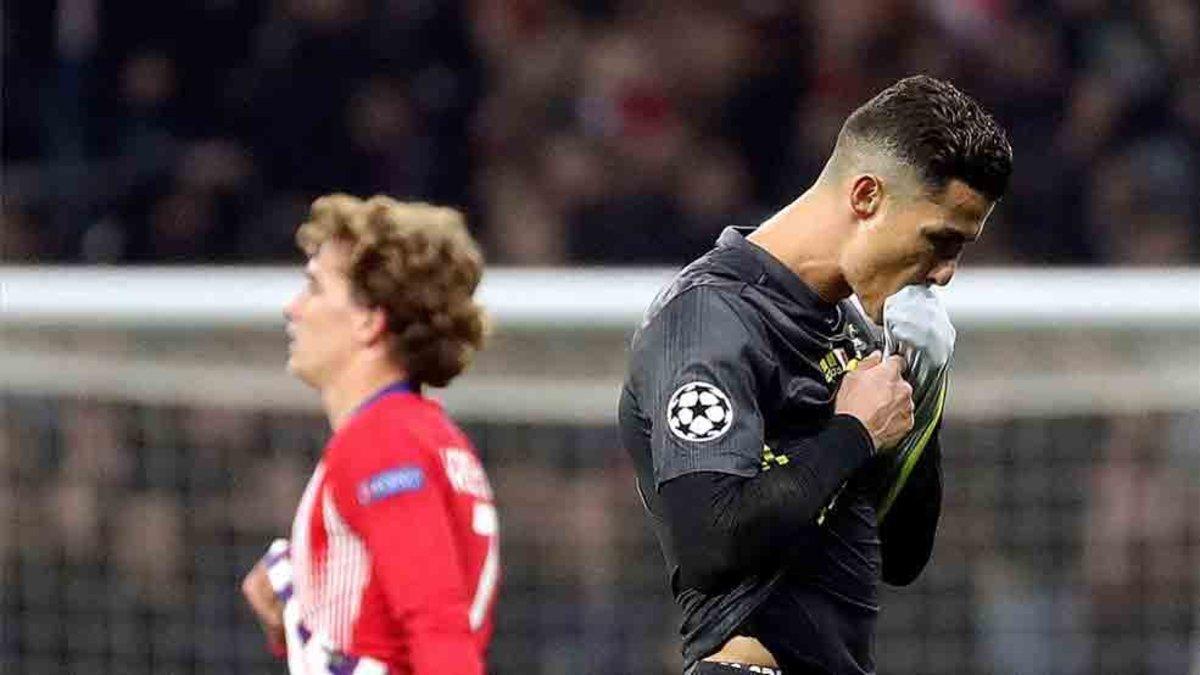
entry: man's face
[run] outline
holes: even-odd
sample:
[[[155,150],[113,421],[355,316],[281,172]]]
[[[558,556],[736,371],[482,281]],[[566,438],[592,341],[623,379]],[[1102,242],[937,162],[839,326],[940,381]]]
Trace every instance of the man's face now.
[[[871,319],[878,324],[882,324],[884,300],[904,287],[912,284],[946,285],[955,273],[965,244],[975,241],[980,235],[994,204],[985,197],[959,180],[951,180],[939,195],[885,196],[876,214],[863,221],[845,250],[841,262],[846,279]]]
[[[364,314],[372,311],[354,302],[350,283],[345,271],[349,261],[349,252],[346,244],[333,240],[323,243],[305,267],[306,285],[284,308],[289,344],[288,371],[313,387],[320,388],[344,369],[361,345],[361,337],[358,327],[363,325]]]

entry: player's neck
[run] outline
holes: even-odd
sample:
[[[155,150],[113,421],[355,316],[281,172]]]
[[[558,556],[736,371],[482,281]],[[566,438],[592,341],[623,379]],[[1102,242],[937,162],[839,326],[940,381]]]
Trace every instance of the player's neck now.
[[[405,379],[406,373],[401,369],[393,366],[363,365],[347,367],[332,381],[321,388],[321,396],[326,414],[332,428],[335,432],[347,422],[364,402],[388,385]]]
[[[762,223],[748,238],[784,264],[825,301],[835,302],[850,296],[852,291],[841,269],[840,258],[842,248],[847,238],[847,233],[836,217],[836,211],[830,197],[815,185],[793,202]]]

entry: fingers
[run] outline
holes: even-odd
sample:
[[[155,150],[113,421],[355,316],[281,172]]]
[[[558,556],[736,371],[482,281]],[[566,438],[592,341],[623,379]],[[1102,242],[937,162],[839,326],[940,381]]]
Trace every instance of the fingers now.
[[[905,368],[905,358],[899,354],[894,354],[889,356],[883,363],[883,366],[895,373],[897,377],[903,373]]]
[[[879,365],[883,360],[883,356],[881,351],[877,350],[861,360],[858,365],[857,370],[872,368]]]
[[[268,579],[265,568],[260,561],[242,581],[242,593],[256,615],[265,626],[281,625],[281,608]]]
[[[242,595],[252,606],[256,603],[257,597],[257,592],[259,568],[257,564],[243,579],[240,588]]]
[[[286,629],[281,625],[273,628],[268,628],[264,627],[264,631],[266,635],[269,644],[273,651],[276,651],[277,655],[286,656]]]

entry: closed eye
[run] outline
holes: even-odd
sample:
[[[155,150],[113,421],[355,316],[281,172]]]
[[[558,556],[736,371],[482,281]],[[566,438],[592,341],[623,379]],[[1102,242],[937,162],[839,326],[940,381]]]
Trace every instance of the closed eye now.
[[[310,272],[305,271],[305,276],[307,280],[307,287],[310,293],[315,293],[320,291],[320,285],[315,276]]]
[[[960,255],[967,240],[963,235],[955,231],[938,231],[925,234],[925,237],[939,258],[948,259],[956,258]]]

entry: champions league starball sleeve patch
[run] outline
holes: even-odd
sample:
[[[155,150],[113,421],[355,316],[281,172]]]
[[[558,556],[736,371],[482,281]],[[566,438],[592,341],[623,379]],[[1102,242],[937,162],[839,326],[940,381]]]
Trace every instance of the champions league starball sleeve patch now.
[[[680,439],[691,442],[707,442],[722,437],[732,426],[734,411],[729,397],[719,388],[706,382],[693,382],[682,386],[670,397],[667,409],[667,423],[673,435]]]
[[[401,466],[388,469],[377,473],[362,481],[357,488],[357,497],[360,504],[365,505],[396,495],[419,490],[424,486],[425,480],[423,470],[417,466]]]

